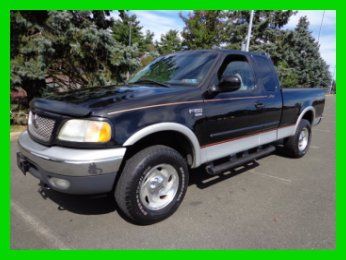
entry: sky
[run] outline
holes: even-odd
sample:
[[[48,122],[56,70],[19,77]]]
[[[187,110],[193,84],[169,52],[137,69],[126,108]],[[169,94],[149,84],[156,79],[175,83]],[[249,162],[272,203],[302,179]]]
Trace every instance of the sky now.
[[[189,11],[131,11],[131,13],[136,14],[143,27],[143,33],[147,30],[154,32],[154,40],[159,40],[161,35],[172,29],[182,31],[184,24],[179,16],[180,13],[186,15]],[[335,70],[336,58],[336,11],[325,11],[323,22],[320,33],[319,41],[320,45],[320,54],[330,67],[330,71],[332,75],[336,74]],[[317,41],[323,14],[324,10],[312,10],[310,11],[300,11],[295,15],[291,17],[285,28],[289,29],[293,29],[301,16],[307,16],[310,23],[310,30]]]
[[[336,60],[336,11],[325,11],[325,13],[320,33],[319,41],[320,45],[320,51],[322,58],[328,63],[331,74],[335,77],[336,71],[335,72]],[[299,11],[295,16],[291,17],[290,21],[286,26],[286,28],[292,29],[297,25],[298,21],[301,16],[307,16],[310,23],[310,30],[317,41],[322,19],[323,11],[315,10],[311,11]]]

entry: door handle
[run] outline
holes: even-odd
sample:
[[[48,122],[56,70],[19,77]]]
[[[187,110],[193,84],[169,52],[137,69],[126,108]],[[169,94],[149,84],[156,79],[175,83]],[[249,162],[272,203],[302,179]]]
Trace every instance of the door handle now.
[[[263,103],[259,102],[255,104],[256,109],[261,109],[265,107],[265,105]]]

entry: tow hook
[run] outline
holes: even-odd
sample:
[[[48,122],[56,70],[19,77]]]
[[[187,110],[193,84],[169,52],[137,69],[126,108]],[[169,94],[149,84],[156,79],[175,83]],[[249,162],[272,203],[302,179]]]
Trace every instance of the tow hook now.
[[[46,192],[47,190],[51,190],[51,188],[46,184],[41,181],[39,184],[40,187],[38,191],[40,195],[41,195],[43,199],[47,199],[48,196]]]

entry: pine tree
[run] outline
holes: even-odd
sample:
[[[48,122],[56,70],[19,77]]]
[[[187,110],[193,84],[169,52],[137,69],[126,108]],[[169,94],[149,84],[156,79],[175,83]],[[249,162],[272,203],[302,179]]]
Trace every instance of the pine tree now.
[[[145,51],[140,58],[141,66],[142,67],[144,67],[154,60],[156,58],[160,55],[159,54],[157,50],[156,43],[155,44],[153,40],[154,38],[154,33],[147,29],[144,37]]]
[[[135,14],[130,14],[126,11],[123,10],[119,11],[119,19],[115,21],[114,22],[112,30],[114,39],[118,42],[120,42],[126,46],[137,44],[139,44],[143,39],[143,35],[141,31],[142,30],[142,26],[140,26],[140,22]]]
[[[220,46],[222,39],[223,27],[222,18],[222,11],[215,10],[217,11],[193,11],[191,14],[190,12],[186,18],[183,14],[179,14],[185,25],[182,32],[183,42],[183,46],[188,49],[209,49],[215,47]]]
[[[156,48],[153,40],[154,38],[154,33],[149,30],[146,30],[146,32],[144,38],[144,43],[145,47],[144,47],[146,51],[153,52],[151,51],[156,51]]]
[[[301,87],[325,87],[331,84],[331,78],[328,66],[321,56],[319,50],[319,44],[313,37],[309,29],[309,23],[306,17],[301,17],[294,31],[287,32],[282,42],[282,58],[286,63],[288,68],[291,68],[291,73],[294,74],[297,79],[297,85]],[[289,84],[288,87],[291,87],[295,85]]]
[[[127,11],[121,10],[119,14],[120,19],[116,20],[112,28],[113,36],[116,41],[120,42],[126,46],[137,46],[139,50],[139,55],[141,56],[145,54],[146,52],[150,51],[153,46],[153,33],[148,30],[144,36],[142,32],[143,27],[140,24],[140,22],[135,14],[131,14]]]
[[[296,12],[290,11],[273,11],[259,10],[254,13],[252,33],[250,44],[250,51],[268,51],[275,47],[276,38],[282,34],[281,28],[288,23],[289,18]],[[241,49],[241,44],[245,41],[247,33],[249,20],[250,20],[250,11],[229,11],[224,13],[225,17],[226,17],[224,22],[225,28],[222,40],[227,47],[233,49]]]
[[[57,89],[66,89],[110,84],[123,81],[125,72],[129,70],[133,70],[139,65],[136,56],[136,48],[125,46],[113,38],[110,29],[113,23],[108,12],[97,11],[11,11],[11,87],[21,87],[26,90],[29,102],[33,97],[42,95],[47,89],[47,79],[53,88],[51,92]]]
[[[181,40],[178,35],[180,33],[176,30],[170,30],[165,34],[161,35],[161,37],[160,42],[157,43],[157,47],[160,54],[164,55],[165,54],[172,53],[178,51],[182,49],[182,45]]]
[[[295,30],[284,30],[283,27],[295,12],[291,11],[256,11],[254,17],[252,35],[250,43],[250,51],[268,53],[277,69],[281,83],[285,87],[302,87],[325,86],[330,83],[330,76],[327,65],[320,55],[319,51],[319,47],[309,31],[309,24],[306,17],[301,18]],[[230,11],[225,13],[225,28],[222,40],[226,47],[232,49],[240,49],[246,37],[250,13],[249,11]]]
[[[11,89],[20,86],[27,92],[28,99],[30,100],[34,97],[40,95],[46,86],[45,79],[48,65],[50,62],[49,57],[54,54],[54,50],[52,47],[52,40],[46,39],[42,33],[45,22],[48,17],[48,11],[35,11],[27,12],[11,11],[11,41],[10,45],[11,49]]]

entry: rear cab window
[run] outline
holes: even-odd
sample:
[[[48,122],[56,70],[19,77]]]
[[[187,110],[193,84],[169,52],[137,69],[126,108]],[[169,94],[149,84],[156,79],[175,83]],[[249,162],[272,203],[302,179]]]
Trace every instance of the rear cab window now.
[[[280,89],[279,88],[279,82],[273,65],[270,59],[265,56],[256,55],[252,55],[256,65],[255,68],[256,75],[258,80],[258,84],[267,92],[275,92]]]

